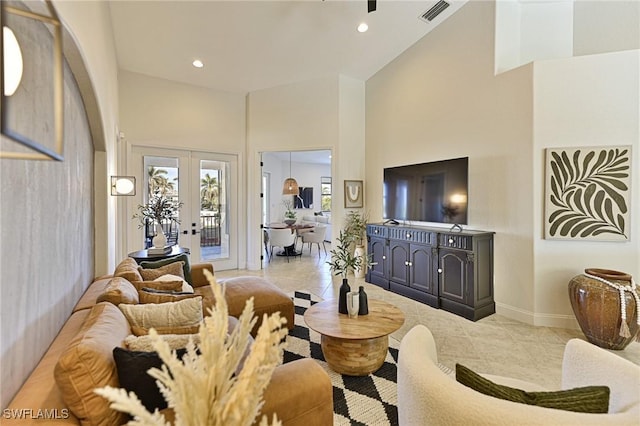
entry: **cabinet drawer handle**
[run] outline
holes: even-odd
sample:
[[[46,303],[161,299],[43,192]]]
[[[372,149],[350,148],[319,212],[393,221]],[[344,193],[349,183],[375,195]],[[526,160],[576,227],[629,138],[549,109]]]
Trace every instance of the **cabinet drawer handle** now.
[[[385,260],[386,260],[386,256],[382,256],[382,259]]]
[[[453,244],[454,243],[454,239],[452,238],[451,238],[448,240],[449,244]]]
[[[408,262],[408,266],[412,267],[410,266],[412,266],[412,262]]]
[[[440,268],[438,268],[437,272],[440,273],[442,273],[442,269]]]
[[[410,264],[408,263],[410,262],[406,261],[404,262],[405,266],[408,266]]]
[[[411,238],[411,234],[409,233],[407,233],[406,236],[406,238]]]

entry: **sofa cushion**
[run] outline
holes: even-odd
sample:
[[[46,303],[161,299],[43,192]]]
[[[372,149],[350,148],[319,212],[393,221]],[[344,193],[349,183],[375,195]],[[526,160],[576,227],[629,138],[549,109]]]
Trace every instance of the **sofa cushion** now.
[[[167,274],[178,276],[182,279],[184,279],[184,275],[183,268],[184,262],[180,261],[181,262],[173,262],[163,266],[155,268],[147,269],[140,266],[138,270],[143,279],[147,281],[154,280],[164,275],[169,275]]]
[[[105,302],[103,301],[109,302],[117,306],[121,303],[128,304],[135,304],[139,303],[138,293],[135,287],[127,280],[121,277],[113,277],[108,283],[104,290],[96,299],[96,303]]]
[[[124,314],[130,325],[134,335],[141,335],[148,334],[149,328],[155,328],[159,334],[189,334],[197,332],[200,324],[203,318],[202,301],[201,297],[196,297],[173,302],[157,304],[119,305],[119,307]]]
[[[163,363],[157,352],[153,351],[149,352],[145,351],[132,351],[117,347],[113,349],[113,356],[117,369],[120,386],[130,392],[134,392],[146,408],[152,413],[155,409],[161,410],[167,407],[167,403],[161,393],[156,383],[156,379],[149,375],[148,372],[151,368],[156,368],[160,369]],[[178,358],[182,359],[182,356],[186,353],[186,349],[182,348],[176,351]]]
[[[95,305],[91,310],[85,322],[76,336],[69,342],[67,347],[60,357],[54,369],[55,380],[66,404],[73,414],[80,419],[83,425],[106,425],[121,424],[127,420],[127,416],[108,407],[110,403],[102,397],[94,393],[94,388],[108,386],[119,387],[116,369],[112,354],[113,348],[121,346],[123,341],[131,332],[128,322],[120,310],[112,304],[107,302],[102,302]]]
[[[157,290],[166,291],[173,291],[178,292],[182,291],[183,284],[183,280],[169,281],[158,281],[153,280],[149,281],[140,281],[132,282],[135,288],[139,291],[145,288],[149,288]]]
[[[559,391],[541,392],[529,392],[497,384],[485,378],[462,365],[456,363],[456,380],[466,386],[486,395],[514,402],[569,411],[589,413],[608,413],[610,388],[606,386],[590,386]]]
[[[124,339],[124,347],[131,351],[137,351],[152,352],[156,350],[153,346],[151,337],[147,335],[139,336],[131,335]],[[166,334],[160,336],[169,346],[172,350],[185,348],[191,338],[196,345],[198,345],[200,341],[199,334]]]
[[[121,277],[126,279],[131,282],[139,281],[143,280],[138,270],[138,265],[136,261],[132,258],[127,258],[120,262],[120,263],[116,268],[113,275],[116,277]]]
[[[140,303],[152,303],[157,304],[162,303],[173,302],[189,298],[199,297],[198,295],[192,292],[180,292],[161,290],[154,289],[145,287],[138,291],[139,299]]]
[[[103,293],[105,289],[113,277],[114,276],[108,276],[99,278],[92,282],[87,289],[80,298],[73,309],[73,313],[83,309],[89,310],[97,303],[96,301],[99,295]]]
[[[188,293],[194,293],[194,289],[186,280],[179,276],[170,274],[166,274],[154,279],[154,281],[169,282],[179,281],[182,283],[181,292]]]
[[[176,256],[154,261],[142,261],[140,264],[141,267],[147,269],[154,269],[176,262],[183,261],[183,275],[185,280],[191,285],[193,285],[192,277],[191,272],[191,267],[189,257],[187,254],[181,254]]]

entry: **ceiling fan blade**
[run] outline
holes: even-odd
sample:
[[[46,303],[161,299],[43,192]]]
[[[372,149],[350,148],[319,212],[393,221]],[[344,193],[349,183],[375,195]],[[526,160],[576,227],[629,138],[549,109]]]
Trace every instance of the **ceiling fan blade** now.
[[[376,0],[367,0],[368,6],[368,13],[369,13],[376,10]]]

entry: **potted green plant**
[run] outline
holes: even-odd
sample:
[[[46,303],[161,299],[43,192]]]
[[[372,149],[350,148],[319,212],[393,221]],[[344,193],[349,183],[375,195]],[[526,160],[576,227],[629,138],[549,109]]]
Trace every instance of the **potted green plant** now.
[[[368,219],[368,215],[365,213],[360,213],[356,211],[351,211],[347,213],[345,221],[345,233],[348,237],[352,241],[358,246],[362,246],[366,233],[366,226]]]
[[[292,201],[288,200],[286,200],[282,202],[285,206],[286,210],[284,214],[284,218],[285,218],[284,222],[288,225],[292,225],[296,222],[297,218],[297,214],[296,213],[293,209],[293,205]]]
[[[337,239],[338,243],[335,249],[330,250],[331,260],[327,262],[334,273],[342,276],[342,284],[339,290],[338,309],[339,313],[347,314],[347,302],[346,304],[347,293],[351,291],[347,277],[349,270],[354,270],[360,267],[363,261],[363,257],[357,256],[351,249],[352,238],[341,229]]]
[[[368,215],[365,213],[361,213],[351,210],[353,211],[348,212],[345,221],[345,233],[347,237],[355,245],[354,252],[354,256],[362,258],[366,257],[363,243],[366,235],[366,226],[368,219]],[[354,273],[357,278],[361,278],[365,276],[366,268],[370,265],[364,258],[360,265],[354,268]]]
[[[149,223],[154,224],[155,230],[155,236],[153,240],[153,246],[158,248],[166,246],[166,237],[162,228],[162,224],[167,221],[179,224],[178,214],[179,210],[183,203],[174,201],[157,189],[151,196],[146,204],[138,205],[138,213],[134,214],[132,218],[140,220],[138,228],[144,227]]]

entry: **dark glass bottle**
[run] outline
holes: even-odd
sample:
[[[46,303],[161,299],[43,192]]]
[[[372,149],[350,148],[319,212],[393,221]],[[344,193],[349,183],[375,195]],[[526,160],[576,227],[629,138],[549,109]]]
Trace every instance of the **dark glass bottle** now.
[[[368,308],[368,299],[363,286],[359,286],[359,310],[358,315],[366,315],[369,313]]]
[[[338,311],[342,314],[348,314],[347,305],[347,293],[351,291],[350,287],[348,284],[347,278],[343,278],[342,284],[339,290]]]

